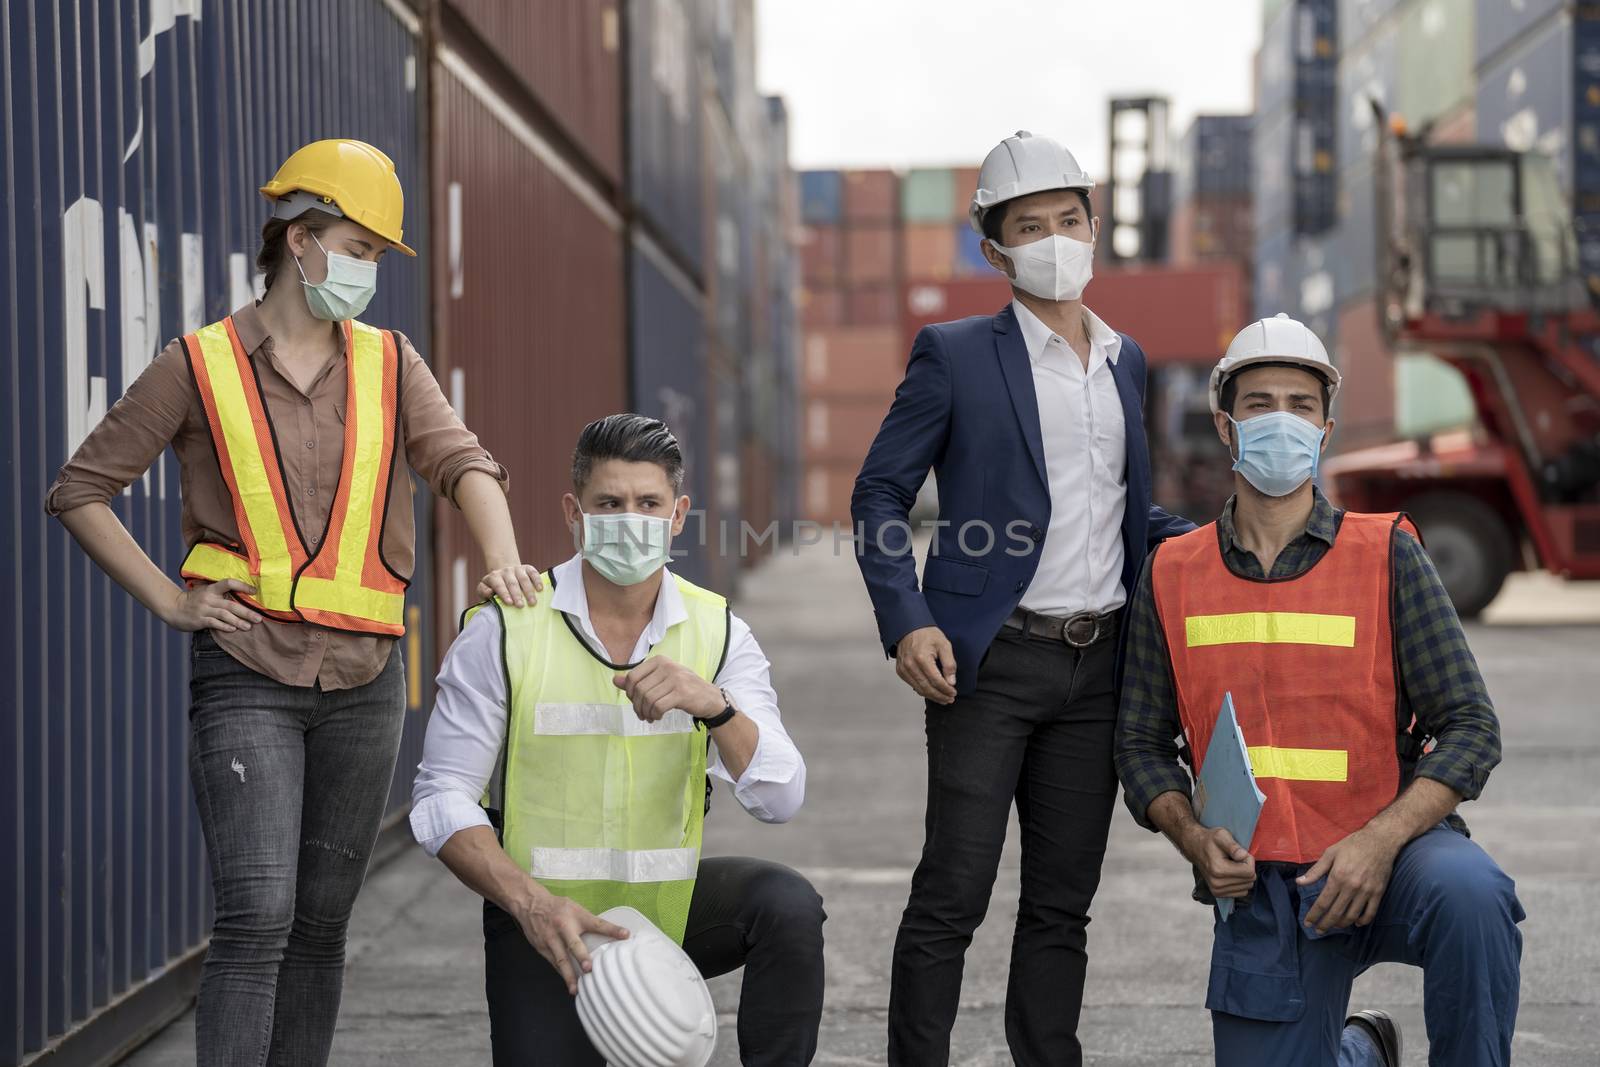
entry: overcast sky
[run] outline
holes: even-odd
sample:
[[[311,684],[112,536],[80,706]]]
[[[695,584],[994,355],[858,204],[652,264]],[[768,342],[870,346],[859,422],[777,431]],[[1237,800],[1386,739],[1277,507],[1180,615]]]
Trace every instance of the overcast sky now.
[[[1106,100],[1113,95],[1167,94],[1174,107],[1173,135],[1180,138],[1195,112],[1247,112],[1251,107],[1252,58],[1260,39],[1260,3],[1242,0],[1207,3],[1176,0],[756,0],[759,86],[788,98],[792,125],[791,152],[796,168],[851,166],[977,165],[995,143],[1018,128],[1051,135],[1067,144],[1090,174],[1103,175],[1106,155]]]

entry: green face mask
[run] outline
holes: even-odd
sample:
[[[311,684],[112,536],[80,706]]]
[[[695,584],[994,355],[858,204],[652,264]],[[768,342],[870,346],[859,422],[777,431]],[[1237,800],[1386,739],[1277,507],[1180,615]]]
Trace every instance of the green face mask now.
[[[314,317],[327,321],[339,322],[355,318],[365,310],[375,293],[376,286],[377,264],[346,255],[328,253],[314,234],[313,239],[324,253],[327,261],[327,274],[323,282],[314,284],[308,281],[297,257],[295,262],[302,275],[308,307]]]
[[[667,563],[670,556],[671,525],[669,519],[638,514],[594,515],[583,513],[584,539],[582,555],[599,574],[614,584],[628,586],[644,581]]]

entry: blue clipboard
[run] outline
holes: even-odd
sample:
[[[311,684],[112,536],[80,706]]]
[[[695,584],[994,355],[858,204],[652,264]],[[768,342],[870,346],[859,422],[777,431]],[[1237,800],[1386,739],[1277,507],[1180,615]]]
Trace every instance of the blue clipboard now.
[[[1253,773],[1246,744],[1238,725],[1230,691],[1225,693],[1197,783],[1194,803],[1197,819],[1208,828],[1226,828],[1235,840],[1248,849],[1267,796],[1258,789]],[[1226,922],[1236,902],[1231,898],[1219,898],[1217,902],[1220,918]]]

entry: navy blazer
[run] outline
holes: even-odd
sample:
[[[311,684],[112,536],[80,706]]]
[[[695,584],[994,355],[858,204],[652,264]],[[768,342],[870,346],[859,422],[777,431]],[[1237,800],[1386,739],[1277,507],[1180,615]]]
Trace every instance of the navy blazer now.
[[[1052,511],[1030,355],[1010,303],[997,314],[926,326],[916,336],[903,381],[858,474],[852,497],[852,516],[860,538],[856,550],[887,655],[909,631],[937,624],[950,640],[957,660],[957,691],[972,692],[982,657],[1033,578]],[[1146,360],[1140,347],[1124,333],[1118,360],[1110,365],[1124,411],[1127,449],[1122,582],[1130,600],[1147,551],[1162,540],[1195,527],[1151,504],[1151,472],[1143,418]],[[936,474],[941,515],[920,587],[908,543],[908,513],[931,467]],[[963,525],[975,520],[994,532],[991,546],[981,525],[958,537]]]

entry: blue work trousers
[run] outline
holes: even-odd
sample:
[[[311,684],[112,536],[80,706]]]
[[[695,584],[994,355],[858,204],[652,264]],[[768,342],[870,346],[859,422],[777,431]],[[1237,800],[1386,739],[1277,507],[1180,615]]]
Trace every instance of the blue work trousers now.
[[[1393,962],[1423,967],[1425,1017],[1431,1064],[1468,1067],[1508,1065],[1518,1003],[1523,912],[1511,880],[1479,846],[1454,829],[1441,824],[1401,850],[1375,920],[1370,926],[1342,928],[1320,936],[1304,926],[1304,917],[1322,889],[1322,882],[1301,888],[1293,881],[1302,868],[1279,864],[1261,865],[1252,898],[1238,906],[1228,922],[1217,922],[1207,1007],[1212,1011],[1216,1063],[1221,1067],[1269,1064],[1280,1067],[1381,1067],[1382,1059],[1368,1041],[1353,1033],[1341,1040],[1354,978],[1376,963]]]

